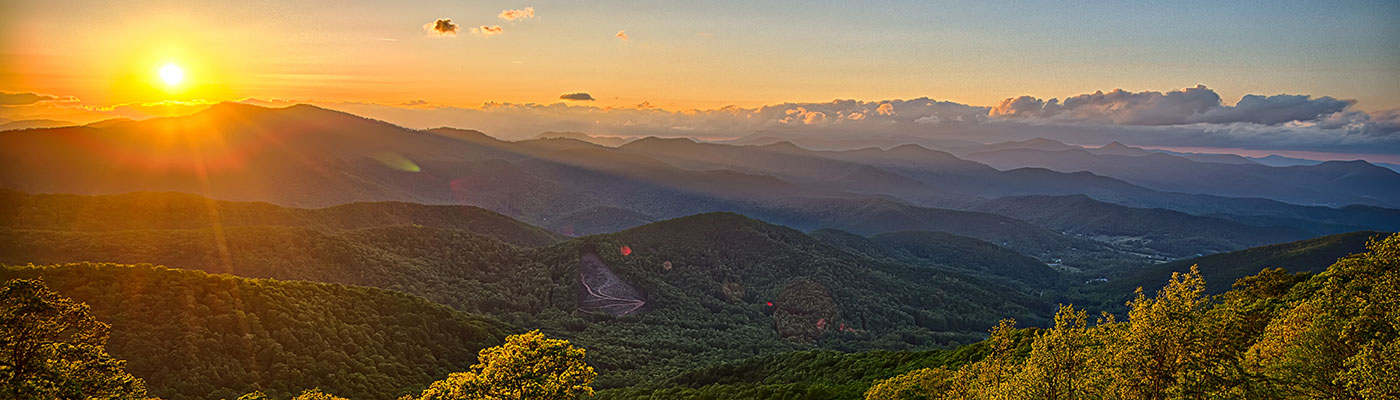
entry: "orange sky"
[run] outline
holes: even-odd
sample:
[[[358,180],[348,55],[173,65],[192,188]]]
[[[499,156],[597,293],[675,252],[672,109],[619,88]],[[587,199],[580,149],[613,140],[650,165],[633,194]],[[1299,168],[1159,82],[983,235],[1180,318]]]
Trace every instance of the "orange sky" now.
[[[4,62],[0,66],[0,90],[75,97],[88,106],[180,100],[303,99],[397,103],[417,100],[472,108],[487,102],[552,103],[564,92],[592,92],[599,106],[630,106],[644,102],[670,109],[713,108],[852,98],[867,100],[925,97],[988,106],[1012,96],[1060,97],[1097,90],[1167,90],[1207,83],[1229,102],[1245,94],[1299,93],[1359,100],[1358,108],[1372,110],[1400,107],[1399,59],[1393,18],[1400,6],[1369,3],[1316,7],[1304,2],[1241,10],[1202,3],[1200,12],[1182,13],[1169,8],[1024,3],[1016,7],[945,2],[904,2],[871,7],[847,3],[752,4],[740,2],[642,4],[602,1],[595,4],[431,1],[403,4],[365,1],[247,2],[134,0],[122,2],[48,0],[5,2],[0,17]],[[156,69],[173,62],[187,70],[189,85],[172,91],[157,82]],[[438,18],[450,18],[461,28],[455,36],[433,35],[422,27]],[[507,20],[500,13],[531,6],[533,17]],[[476,26],[501,26],[501,34],[488,37],[472,33]],[[1278,25],[1288,25],[1292,36],[1281,42]],[[1346,30],[1328,22],[1346,21]]]

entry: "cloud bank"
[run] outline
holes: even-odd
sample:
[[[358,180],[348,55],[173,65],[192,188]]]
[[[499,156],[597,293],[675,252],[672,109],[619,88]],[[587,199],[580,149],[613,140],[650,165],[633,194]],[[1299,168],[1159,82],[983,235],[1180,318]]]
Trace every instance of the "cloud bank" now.
[[[712,139],[789,140],[812,147],[843,148],[917,143],[940,147],[1045,137],[1072,143],[1096,145],[1116,141],[1137,146],[1240,148],[1245,149],[1316,151],[1400,155],[1400,110],[1369,113],[1355,109],[1354,101],[1304,95],[1249,95],[1227,106],[1213,90],[1199,86],[1166,92],[1099,92],[1046,100],[1026,96],[1006,99],[992,108],[924,98],[872,101],[838,100],[822,103],[784,103],[753,108],[729,107],[706,110],[664,110],[644,102],[634,107],[603,107],[563,104],[488,103],[477,109],[423,104],[410,109],[361,103],[328,104],[324,106],[420,128],[444,126],[478,129],[505,139],[527,138],[544,131],[577,131],[610,136],[682,136]]]
[[[15,106],[28,105],[48,101],[75,101],[78,99],[71,97],[60,97],[30,93],[10,93],[0,92],[0,106]]]
[[[439,36],[455,36],[461,27],[450,20],[452,19],[444,18],[440,19],[437,19],[433,22],[424,25],[424,29],[431,34]]]
[[[513,140],[532,137],[544,131],[575,131],[604,136],[640,137],[644,136],[691,137],[714,140],[745,138],[754,142],[788,140],[813,148],[846,148],[917,143],[948,150],[961,145],[1043,137],[1079,144],[1098,145],[1114,141],[1136,146],[1219,148],[1388,155],[1400,160],[1400,109],[1367,113],[1355,108],[1354,101],[1304,95],[1249,95],[1227,106],[1214,91],[1201,86],[1166,92],[1100,92],[1047,100],[1024,96],[1007,99],[990,108],[925,98],[871,101],[843,100],[815,103],[784,103],[751,108],[731,106],[705,110],[666,110],[645,102],[629,107],[599,107],[586,102],[595,97],[583,92],[563,94],[555,104],[488,103],[472,108],[443,105],[421,100],[381,103],[309,101],[245,100],[253,104],[278,107],[305,102],[418,129],[446,126],[481,130],[496,137]],[[83,123],[113,117],[139,118],[170,113],[170,109],[193,110],[205,105],[125,105],[110,107],[85,106],[78,103],[47,100],[29,104],[0,106],[0,119],[56,119]],[[1,100],[23,103],[41,95],[6,94]]]
[[[1065,121],[1109,123],[1127,125],[1176,125],[1198,123],[1246,123],[1273,125],[1299,121],[1311,121],[1340,112],[1353,105],[1353,101],[1338,100],[1330,97],[1313,98],[1303,95],[1246,96],[1234,106],[1225,106],[1216,92],[1202,85],[1164,93],[1151,91],[1132,93],[1120,89],[1106,93],[1102,91],[1065,98],[1063,102],[1057,99],[1043,100],[1028,96],[1008,98],[989,111],[993,117]]]

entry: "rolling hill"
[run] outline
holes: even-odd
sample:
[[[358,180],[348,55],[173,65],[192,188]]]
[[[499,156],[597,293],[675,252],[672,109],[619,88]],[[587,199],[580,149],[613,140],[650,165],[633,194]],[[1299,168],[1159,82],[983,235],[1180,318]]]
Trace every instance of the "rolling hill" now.
[[[711,213],[653,223],[612,234],[587,236],[540,247],[520,247],[466,230],[407,225],[350,228],[345,225],[367,211],[333,214],[256,204],[228,203],[248,225],[215,227],[173,223],[142,228],[112,221],[123,229],[91,229],[103,219],[121,220],[122,215],[93,204],[128,199],[119,195],[90,197],[36,196],[26,210],[67,210],[62,216],[85,210],[83,224],[41,223],[45,218],[14,217],[26,225],[0,227],[9,240],[0,244],[0,262],[11,264],[89,262],[151,263],[241,276],[370,286],[410,293],[463,311],[489,314],[522,329],[542,329],[551,336],[567,338],[600,354],[591,361],[600,372],[600,387],[626,386],[706,363],[799,349],[914,349],[972,343],[999,317],[1011,314],[1031,323],[1044,322],[1054,300],[1031,292],[1025,281],[1049,279],[1055,273],[1013,252],[979,240],[944,234],[900,240],[910,259],[882,258],[849,252],[795,230],[729,213]],[[595,257],[614,282],[632,287],[646,306],[632,315],[609,317],[582,312],[581,256]],[[253,225],[257,221],[285,222],[298,213],[318,214],[317,224]],[[140,196],[171,199],[148,204],[178,204],[188,195],[149,194]],[[369,206],[397,209],[397,203],[374,203]],[[971,259],[981,253],[1000,255],[994,259]]]
[[[94,317],[113,326],[107,350],[114,356],[128,361],[127,371],[145,380],[151,395],[173,400],[221,398],[234,398],[257,389],[282,399],[312,387],[359,399],[391,399],[418,391],[449,373],[460,371],[475,362],[478,349],[499,344],[511,328],[493,319],[462,313],[407,294],[371,288],[306,282],[251,279],[151,266],[80,263],[46,266],[0,266],[0,280],[37,277],[58,293],[88,305]]]
[[[971,210],[1002,215],[1030,222],[1049,229],[1078,237],[1085,237],[1130,248],[1145,248],[1173,258],[1237,250],[1255,246],[1309,238],[1311,234],[1298,228],[1274,226],[1255,226],[1219,218],[1198,216],[1161,208],[1149,209],[1133,208],[1097,201],[1087,196],[1022,196],[998,198],[972,206]]]

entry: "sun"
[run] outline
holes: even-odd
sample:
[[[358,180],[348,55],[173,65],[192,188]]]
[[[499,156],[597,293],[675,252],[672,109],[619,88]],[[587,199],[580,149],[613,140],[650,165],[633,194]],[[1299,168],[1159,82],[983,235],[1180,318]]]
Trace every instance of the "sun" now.
[[[185,80],[185,74],[183,69],[178,65],[171,63],[161,67],[158,72],[160,78],[167,86],[172,87],[180,85]]]

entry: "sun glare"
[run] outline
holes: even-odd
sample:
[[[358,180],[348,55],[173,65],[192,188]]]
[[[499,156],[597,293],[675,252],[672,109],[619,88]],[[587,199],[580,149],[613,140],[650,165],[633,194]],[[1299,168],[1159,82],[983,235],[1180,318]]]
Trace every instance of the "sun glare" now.
[[[185,74],[183,70],[180,66],[173,64],[167,64],[160,68],[159,73],[160,79],[168,86],[172,87],[177,86],[183,82],[185,78]]]

